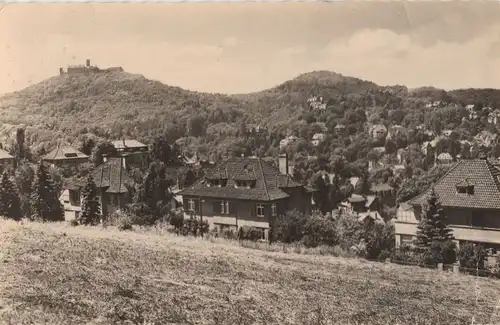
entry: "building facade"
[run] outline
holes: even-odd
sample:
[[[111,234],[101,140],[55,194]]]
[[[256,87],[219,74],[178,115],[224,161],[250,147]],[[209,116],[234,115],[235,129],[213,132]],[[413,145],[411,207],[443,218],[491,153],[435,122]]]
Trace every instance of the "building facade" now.
[[[457,163],[434,185],[434,189],[438,196],[456,240],[459,244],[465,242],[482,243],[486,248],[500,249],[500,170],[484,159],[464,159]],[[431,189],[429,189],[418,196],[399,206],[395,222],[396,246],[411,243],[415,237],[418,223],[425,212],[424,207],[429,196]]]
[[[289,172],[288,159],[286,155],[280,155],[278,168],[271,163],[256,157],[241,157],[228,159],[210,171],[201,179],[191,186],[178,193],[183,199],[185,218],[197,218],[207,221],[211,229],[215,229],[219,231],[232,230],[236,232],[244,226],[252,227],[260,230],[262,240],[268,240],[270,228],[277,216],[281,215],[290,210],[297,210],[308,214],[311,210],[311,195],[312,191],[293,179]]]

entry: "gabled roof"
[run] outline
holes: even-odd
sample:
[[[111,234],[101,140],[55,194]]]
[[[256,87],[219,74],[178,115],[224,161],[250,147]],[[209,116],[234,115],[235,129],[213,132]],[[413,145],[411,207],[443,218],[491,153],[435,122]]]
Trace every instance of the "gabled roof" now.
[[[199,180],[191,186],[181,191],[179,195],[195,196],[247,200],[270,201],[286,198],[289,195],[283,189],[290,188],[303,187],[303,185],[296,181],[291,176],[280,174],[279,169],[271,163],[256,157],[237,157],[230,158],[221,163],[211,170],[207,172],[206,176]],[[254,178],[255,182],[255,186],[251,188],[247,188],[235,187],[235,181],[243,178]],[[206,180],[221,177],[227,177],[227,182],[226,186],[219,187],[215,186],[207,186]]]
[[[87,158],[89,157],[80,151],[72,147],[68,146],[63,146],[65,147],[58,147],[54,149],[43,157],[43,160],[65,160],[78,158],[79,159]]]
[[[105,190],[105,192],[112,193],[127,193],[129,189],[124,185],[127,183],[132,183],[132,180],[123,166],[121,158],[109,158],[108,160],[94,169],[91,174],[97,187]],[[86,185],[86,178],[80,178],[67,185],[68,188],[73,189],[80,188]]]
[[[12,159],[15,158],[6,151],[2,149],[0,149],[0,159]]]
[[[112,142],[113,146],[117,149],[136,148],[143,148],[148,146],[136,140],[117,140]]]
[[[457,163],[440,179],[435,183],[434,188],[443,206],[454,207],[500,210],[500,171],[491,164],[486,159],[476,159],[472,160],[463,160]],[[416,206],[420,206],[426,203],[431,188],[406,203]],[[462,184],[464,181],[474,185],[474,194],[467,194],[457,193],[456,186]]]

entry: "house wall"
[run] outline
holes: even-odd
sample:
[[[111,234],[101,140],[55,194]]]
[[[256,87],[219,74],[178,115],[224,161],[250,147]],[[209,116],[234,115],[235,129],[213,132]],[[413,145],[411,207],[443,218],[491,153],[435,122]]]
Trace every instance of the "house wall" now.
[[[45,159],[45,161],[54,166],[59,167],[64,167],[69,166],[67,167],[77,166],[84,163],[86,163],[90,160],[86,157],[81,157],[83,158],[60,159],[53,160]]]
[[[221,214],[221,199],[205,198],[201,198],[201,206],[198,198],[184,196],[183,199],[185,218],[195,217],[199,218],[200,216],[203,220],[208,222],[210,229],[216,229],[221,230],[224,228],[234,229],[236,231],[240,228],[245,226],[263,229],[266,241],[269,237],[269,229],[274,218],[271,214],[271,203],[267,202],[233,200],[229,200],[229,214]],[[277,209],[277,214],[283,214],[286,210],[286,201],[276,201]],[[264,216],[260,217],[256,215],[256,205],[261,203],[264,207]],[[192,213],[188,211],[190,198],[195,200],[195,211]]]
[[[77,216],[81,211],[81,207],[79,203],[74,201],[70,199],[70,190],[66,189],[62,193],[59,199],[64,209],[64,216],[66,221],[76,220]]]
[[[458,226],[450,225],[450,227],[453,231],[453,235],[457,241],[466,241],[486,244],[500,245],[500,229],[484,228],[465,226]],[[396,245],[398,247],[400,246],[404,238],[409,236],[416,237],[417,223],[408,223],[397,221],[395,223]]]
[[[443,207],[444,210],[450,225],[467,226],[473,226],[491,228],[500,228],[500,211],[492,210],[469,209],[461,208],[457,208]],[[419,207],[414,209],[414,214],[416,221],[420,220],[423,212]]]

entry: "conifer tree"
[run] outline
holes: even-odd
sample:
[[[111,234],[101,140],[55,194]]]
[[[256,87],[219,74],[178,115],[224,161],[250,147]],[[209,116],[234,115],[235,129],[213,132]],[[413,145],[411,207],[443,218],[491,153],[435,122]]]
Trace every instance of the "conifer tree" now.
[[[451,227],[450,229],[446,222],[446,215],[442,207],[437,194],[433,188],[428,199],[424,214],[417,228],[416,241],[415,243],[418,251],[423,252],[431,248],[432,245],[436,243],[442,243],[454,239]]]
[[[98,198],[98,194],[97,187],[95,183],[91,174],[88,175],[88,176],[86,185],[83,190],[82,194],[83,198],[82,203],[82,211],[80,217],[78,221],[82,224],[87,225],[94,225],[98,224],[101,218],[101,206]]]
[[[17,221],[21,220],[22,216],[21,204],[18,192],[14,184],[10,178],[8,172],[4,171],[0,183],[0,216],[6,217]]]
[[[59,200],[54,184],[47,167],[42,160],[40,161],[37,170],[33,188],[32,199],[32,219],[43,221],[64,221],[64,213],[62,205]]]

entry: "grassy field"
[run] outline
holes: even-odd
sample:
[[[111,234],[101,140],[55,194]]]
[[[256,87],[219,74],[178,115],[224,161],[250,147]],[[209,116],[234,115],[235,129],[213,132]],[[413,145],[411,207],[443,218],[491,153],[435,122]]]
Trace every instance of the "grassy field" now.
[[[0,221],[0,324],[7,324],[281,324],[473,324],[500,323],[497,311],[500,295],[500,281],[441,273],[430,270],[369,262],[361,260],[278,252],[270,252],[246,248],[224,242],[181,237],[153,232],[121,232],[111,228],[71,227],[65,224],[47,224],[27,223],[23,225],[8,221]]]

